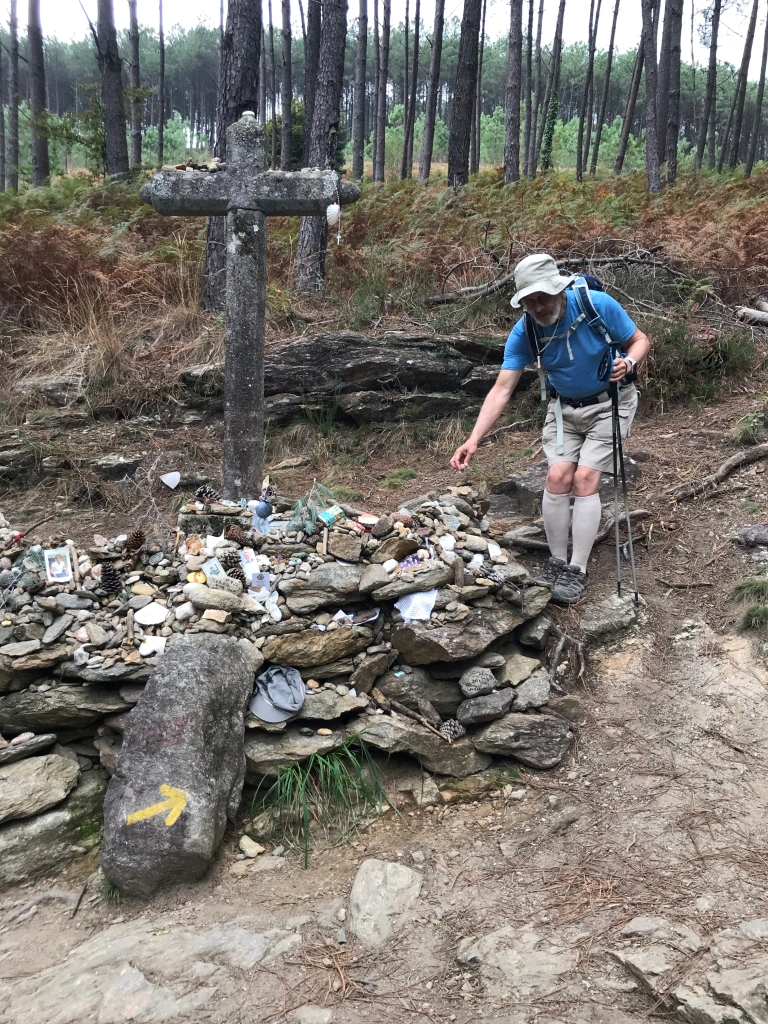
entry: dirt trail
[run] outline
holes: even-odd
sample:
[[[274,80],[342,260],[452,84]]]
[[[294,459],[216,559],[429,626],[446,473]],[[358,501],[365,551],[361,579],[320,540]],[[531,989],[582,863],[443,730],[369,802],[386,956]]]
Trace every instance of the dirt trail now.
[[[768,837],[766,759],[768,732],[768,674],[743,637],[714,634],[707,626],[668,616],[662,629],[642,627],[592,656],[591,679],[581,694],[585,716],[573,761],[554,773],[521,778],[523,787],[469,804],[423,809],[378,822],[356,845],[315,855],[307,871],[291,856],[283,868],[240,879],[230,874],[235,844],[229,844],[208,879],[145,906],[126,900],[117,908],[86,898],[74,921],[70,916],[82,883],[74,880],[7,893],[0,905],[0,1021],[32,1024],[134,1021],[324,1021],[328,1022],[445,1021],[515,1024],[623,1024],[646,1019],[654,1004],[607,951],[626,944],[618,933],[636,915],[661,915],[706,937],[717,929],[759,916],[765,905]],[[398,860],[423,872],[422,893],[406,925],[383,947],[374,951],[338,941],[348,892],[359,863],[367,857]],[[652,606],[648,617],[657,621],[665,609]]]

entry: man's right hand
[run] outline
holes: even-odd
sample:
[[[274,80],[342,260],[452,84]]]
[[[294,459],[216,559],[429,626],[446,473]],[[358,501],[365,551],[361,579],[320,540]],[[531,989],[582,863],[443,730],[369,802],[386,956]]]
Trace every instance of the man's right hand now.
[[[467,468],[478,447],[477,443],[470,439],[457,449],[451,460],[452,467],[457,470],[463,470]]]

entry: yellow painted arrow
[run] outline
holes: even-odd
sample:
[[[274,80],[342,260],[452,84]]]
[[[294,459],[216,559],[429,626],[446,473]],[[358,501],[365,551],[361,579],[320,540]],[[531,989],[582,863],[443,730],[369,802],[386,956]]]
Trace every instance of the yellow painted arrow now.
[[[165,824],[168,828],[175,823],[187,805],[187,794],[180,790],[162,783],[159,787],[160,793],[167,798],[148,807],[134,812],[126,817],[126,823],[130,825],[168,811]]]

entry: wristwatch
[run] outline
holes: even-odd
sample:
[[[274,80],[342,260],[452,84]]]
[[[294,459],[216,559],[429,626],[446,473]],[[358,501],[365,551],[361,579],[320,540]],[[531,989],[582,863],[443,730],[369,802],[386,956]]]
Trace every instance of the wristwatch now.
[[[624,358],[625,362],[627,362],[631,364],[633,370],[637,367],[637,360],[630,355],[625,355]]]

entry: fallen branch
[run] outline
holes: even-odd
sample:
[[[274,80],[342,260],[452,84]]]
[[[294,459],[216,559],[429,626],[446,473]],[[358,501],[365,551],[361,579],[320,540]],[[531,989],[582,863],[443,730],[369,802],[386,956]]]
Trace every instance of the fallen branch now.
[[[655,501],[667,499],[677,502],[683,501],[701,494],[720,483],[737,469],[768,457],[768,442],[752,447],[738,453],[727,460],[713,473],[691,484],[682,484],[671,487],[664,491],[648,496],[650,500]]]
[[[708,588],[713,586],[713,583],[705,581],[693,582],[675,582],[666,580],[661,578],[657,578],[657,582],[670,588],[677,589],[685,589]]]
[[[428,722],[426,718],[408,708],[397,701],[390,698],[390,704],[392,709],[399,714],[409,718],[426,728],[448,744],[451,740],[444,736]]]
[[[546,541],[536,539],[527,533],[533,527],[525,527],[520,530],[504,534],[502,538],[505,543],[531,550],[543,550],[548,551],[549,547]],[[596,536],[595,543],[605,540],[614,529],[615,519],[611,518]],[[630,520],[637,520],[650,517],[652,514],[649,510],[639,509],[630,512]],[[619,517],[619,522],[624,524],[627,515],[623,512]]]
[[[595,539],[595,544],[604,540],[613,532],[615,525],[615,518],[612,518],[607,521],[605,526],[599,531]],[[637,520],[651,517],[652,513],[647,510],[639,509],[630,512],[630,520]],[[619,517],[619,524],[626,522],[626,513],[622,513]]]
[[[530,417],[523,420],[507,425],[500,427],[484,436],[481,443],[494,440],[501,434],[509,432],[521,431],[529,424],[534,422],[535,417]]]
[[[768,325],[768,311],[764,311],[747,307],[738,307],[735,312],[736,316],[739,320],[746,321],[763,325]]]

